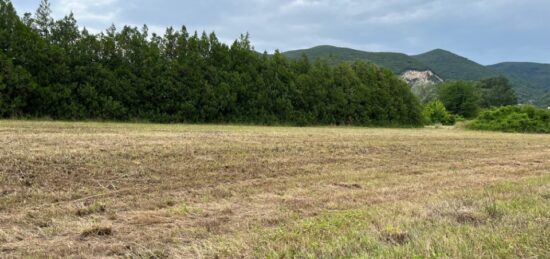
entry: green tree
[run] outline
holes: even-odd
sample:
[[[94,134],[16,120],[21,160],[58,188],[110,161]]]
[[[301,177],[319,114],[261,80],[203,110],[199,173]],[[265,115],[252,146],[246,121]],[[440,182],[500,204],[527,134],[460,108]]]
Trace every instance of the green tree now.
[[[52,11],[51,10],[51,5],[49,0],[41,0],[41,1],[37,10],[36,9],[35,18],[32,20],[34,28],[41,36],[46,38],[49,37],[51,30],[54,24],[54,20],[51,16]]]
[[[480,109],[481,94],[476,82],[468,81],[450,81],[440,85],[438,89],[438,98],[444,103],[447,110],[453,114],[460,115],[466,118],[472,118],[476,116]]]
[[[511,105],[515,105],[519,102],[515,92],[512,87],[508,79],[502,76],[499,77],[489,78],[480,81],[480,85],[482,93],[482,97],[481,106],[485,108],[497,107]]]
[[[423,115],[429,124],[433,124],[440,123],[444,125],[452,125],[455,123],[455,119],[453,115],[449,114],[444,105],[440,100],[435,100],[425,105],[424,106],[423,111]]]
[[[29,112],[28,100],[35,94],[35,85],[29,73],[25,69],[20,66],[14,66],[9,58],[0,53],[0,67],[2,68],[0,71],[0,117],[23,116],[28,114]]]
[[[432,82],[429,82],[425,83],[415,83],[412,87],[412,92],[418,97],[421,102],[421,103],[425,104],[433,101],[438,98],[437,93],[437,84],[436,84]]]

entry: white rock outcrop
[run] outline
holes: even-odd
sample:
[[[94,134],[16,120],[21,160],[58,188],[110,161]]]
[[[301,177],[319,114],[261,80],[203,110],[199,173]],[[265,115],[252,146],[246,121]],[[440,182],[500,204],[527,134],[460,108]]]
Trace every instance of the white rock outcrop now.
[[[431,71],[430,70],[422,71],[410,70],[401,74],[400,78],[404,80],[411,85],[419,84],[440,83],[444,81],[444,80]]]

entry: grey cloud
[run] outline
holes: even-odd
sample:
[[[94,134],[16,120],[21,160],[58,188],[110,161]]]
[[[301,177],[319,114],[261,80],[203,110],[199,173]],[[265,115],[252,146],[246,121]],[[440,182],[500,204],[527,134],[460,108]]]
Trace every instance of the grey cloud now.
[[[179,0],[135,0],[131,1],[113,0],[52,0],[55,15],[59,17],[72,10],[81,24],[95,30],[103,30],[113,23],[119,26],[125,24],[138,25],[147,24],[158,33],[162,33],[162,28],[169,26],[179,27],[184,24],[191,30],[215,30],[220,39],[230,42],[242,33],[250,32],[256,49],[272,51],[276,49],[287,50],[325,44],[330,44],[373,51],[396,51],[414,54],[437,48],[444,48],[486,64],[512,60],[550,63],[550,34],[545,33],[550,22],[550,0],[370,0],[366,1],[352,0],[205,0],[201,1]],[[14,0],[16,7],[23,11],[34,10],[39,1]]]

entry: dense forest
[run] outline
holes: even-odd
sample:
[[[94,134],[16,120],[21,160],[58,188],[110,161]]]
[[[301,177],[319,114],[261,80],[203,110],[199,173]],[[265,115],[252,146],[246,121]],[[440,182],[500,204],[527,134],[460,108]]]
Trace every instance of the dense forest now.
[[[119,30],[113,26],[102,33],[94,34],[79,28],[72,14],[56,21],[52,18],[48,0],[43,0],[35,14],[26,14],[19,18],[10,1],[0,0],[0,117],[32,117],[75,120],[87,119],[102,120],[135,120],[161,122],[283,124],[304,125],[323,124],[416,126],[422,124],[422,114],[419,102],[405,82],[393,75],[391,71],[364,62],[344,63],[332,66],[322,61],[311,62],[305,57],[290,61],[278,52],[272,55],[256,53],[246,34],[230,45],[220,42],[214,33],[189,33],[184,26],[179,31],[169,27],[163,36],[148,32],[147,25],[141,29],[126,26]]]

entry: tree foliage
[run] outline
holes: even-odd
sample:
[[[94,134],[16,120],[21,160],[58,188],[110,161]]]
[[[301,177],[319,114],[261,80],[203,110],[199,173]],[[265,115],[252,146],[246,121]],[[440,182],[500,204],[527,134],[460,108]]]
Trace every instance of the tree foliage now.
[[[446,80],[480,80],[485,78],[499,76],[499,73],[488,68],[473,61],[442,49],[436,49],[420,55],[412,56],[417,60],[422,63],[427,65],[434,73]]]
[[[168,28],[163,35],[151,34],[146,26],[140,28],[125,26],[119,29],[113,26],[102,33],[94,34],[79,28],[72,13],[59,20],[51,19],[49,1],[43,0],[35,16],[18,17],[10,1],[0,0],[0,109],[0,117],[18,116],[39,117],[47,116],[56,119],[145,120],[158,122],[293,124],[305,125],[320,124],[387,125],[422,125],[422,116],[419,103],[408,86],[389,71],[370,64],[359,62],[330,66],[322,61],[312,62],[304,57],[290,61],[277,51],[274,55],[258,54],[251,45],[248,34],[228,45],[220,42],[214,33],[189,33],[185,27],[178,29]]]
[[[317,59],[321,59],[332,65],[336,65],[343,62],[351,62],[360,60],[366,62],[370,62],[392,70],[395,74],[400,74],[408,70],[417,70],[424,71],[430,68],[414,58],[402,53],[382,52],[368,52],[345,48],[324,45],[308,49],[288,51],[283,53],[283,55],[292,60],[298,59],[305,55],[314,60]]]
[[[453,114],[459,115],[468,118],[472,118],[476,116],[480,109],[481,95],[477,83],[470,81],[449,81],[440,85],[438,89],[438,97],[444,104],[447,110]]]
[[[512,132],[533,133],[550,133],[550,110],[541,109],[531,106],[506,106],[504,107],[496,108],[482,112],[478,118],[467,126],[472,129]]]
[[[486,79],[480,81],[480,86],[482,93],[482,97],[481,106],[484,108],[498,107],[502,106],[515,105],[518,103],[518,99],[508,79],[504,77],[500,76]]]
[[[424,83],[414,83],[411,88],[414,95],[418,97],[420,101],[420,102],[424,104],[429,103],[437,99],[438,95],[437,90],[438,86],[436,83],[430,82],[426,82]]]
[[[423,115],[426,120],[427,124],[435,124],[440,123],[444,125],[455,125],[455,117],[447,111],[443,103],[439,100],[435,100],[425,105],[424,106],[423,111]]]

